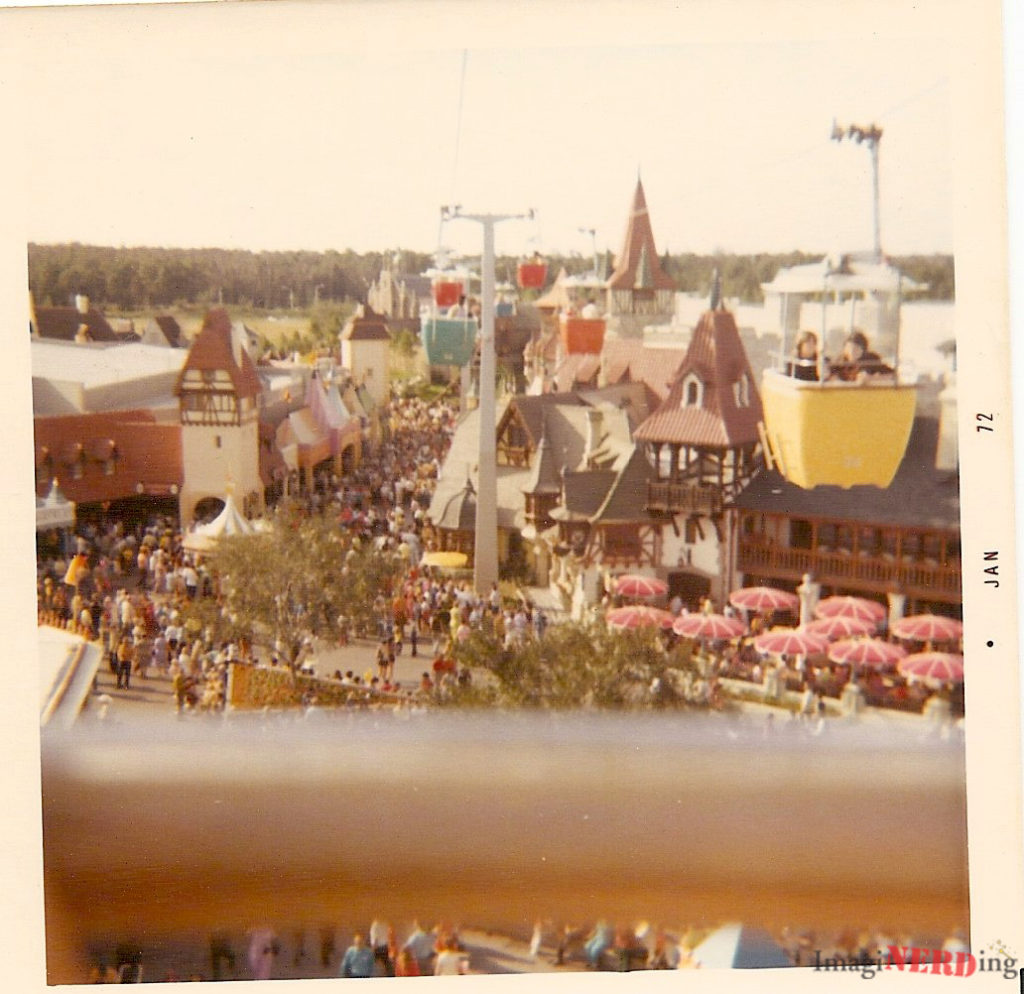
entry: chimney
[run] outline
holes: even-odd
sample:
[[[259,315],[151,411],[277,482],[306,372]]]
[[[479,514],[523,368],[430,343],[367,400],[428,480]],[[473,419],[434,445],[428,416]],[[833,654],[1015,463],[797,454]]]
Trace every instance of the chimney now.
[[[586,409],[587,425],[586,445],[584,455],[584,463],[589,469],[602,439],[603,433],[603,413],[599,408],[591,407]]]
[[[75,301],[75,307],[79,314],[84,315],[88,314],[90,308],[90,304],[88,296],[81,294],[76,294],[74,299]]]

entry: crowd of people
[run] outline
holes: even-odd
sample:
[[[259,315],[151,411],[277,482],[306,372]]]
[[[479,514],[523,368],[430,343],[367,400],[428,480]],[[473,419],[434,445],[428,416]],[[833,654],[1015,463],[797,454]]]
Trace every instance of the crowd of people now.
[[[368,927],[346,933],[329,924],[312,931],[259,925],[243,935],[217,930],[209,936],[207,956],[197,947],[177,952],[178,966],[152,965],[165,974],[146,976],[147,954],[136,942],[122,942],[110,957],[97,955],[89,980],[94,983],[160,980],[164,982],[338,976],[348,979],[395,977],[454,976],[485,972],[497,947],[507,950],[506,972],[527,963],[531,972],[557,971],[561,968],[623,972],[639,970],[678,970],[704,967],[701,946],[723,923],[690,924],[669,929],[646,920],[619,922],[604,917],[588,923],[536,920],[530,937],[502,936],[498,943],[444,920],[426,929],[416,919],[399,931],[386,919],[376,917]],[[893,947],[938,949],[951,954],[970,952],[965,929],[955,925],[945,937],[909,935],[883,926],[819,929],[785,926],[774,930],[756,929],[762,943],[778,952],[772,966],[787,961],[794,967],[814,968],[827,961],[876,965]]]

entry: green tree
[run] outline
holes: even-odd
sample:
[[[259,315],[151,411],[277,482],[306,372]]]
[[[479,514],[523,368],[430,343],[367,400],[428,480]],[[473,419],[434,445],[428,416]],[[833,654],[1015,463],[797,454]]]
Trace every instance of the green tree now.
[[[195,601],[188,610],[192,626],[208,630],[215,640],[245,637],[258,645],[279,646],[286,662],[294,663],[306,638],[338,639],[342,615],[349,624],[372,627],[374,597],[389,590],[403,564],[393,556],[384,556],[370,544],[363,545],[329,517],[305,514],[285,504],[271,517],[269,530],[254,535],[223,537],[205,558],[216,578],[217,598]]]
[[[663,675],[667,666],[666,656],[653,630],[612,631],[603,627],[589,628],[573,622],[566,622],[548,628],[540,639],[530,638],[518,646],[505,648],[492,633],[478,631],[457,647],[457,656],[462,664],[488,671],[493,678],[493,701],[502,706],[553,710],[590,709],[616,709],[645,707],[650,704],[649,688],[654,678]],[[474,692],[471,703],[479,701],[479,694]],[[462,703],[457,692],[451,700]]]

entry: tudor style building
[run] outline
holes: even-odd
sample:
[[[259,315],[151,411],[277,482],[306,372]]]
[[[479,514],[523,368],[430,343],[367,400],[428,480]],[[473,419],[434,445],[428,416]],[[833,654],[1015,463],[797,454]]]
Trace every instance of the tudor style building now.
[[[722,600],[728,582],[730,550],[727,543],[726,506],[752,478],[759,464],[759,423],[763,416],[759,394],[733,315],[720,305],[715,291],[711,308],[700,318],[689,347],[663,404],[636,430],[636,441],[646,446],[653,469],[645,494],[645,511],[670,527],[665,532],[666,565],[677,567],[668,574],[672,592],[689,599],[702,591]]]
[[[262,509],[263,489],[260,472],[259,418],[262,388],[256,368],[226,310],[214,309],[208,313],[184,364],[175,391],[179,400],[184,481],[180,497],[180,519],[184,524],[219,508],[228,483],[241,495],[243,512],[249,517]]]

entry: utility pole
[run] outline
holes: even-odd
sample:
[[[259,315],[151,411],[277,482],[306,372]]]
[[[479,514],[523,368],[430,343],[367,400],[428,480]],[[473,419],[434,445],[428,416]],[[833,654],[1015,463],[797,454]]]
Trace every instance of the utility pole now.
[[[476,502],[474,551],[474,585],[478,595],[485,596],[499,579],[497,520],[494,301],[495,278],[494,226],[502,221],[534,217],[532,210],[525,214],[462,214],[460,206],[441,208],[442,220],[462,219],[480,223],[483,229],[483,253],[481,267],[481,305],[480,376],[478,402],[479,422],[478,475]]]
[[[876,262],[881,262],[882,256],[880,237],[879,178],[879,145],[883,130],[874,124],[864,127],[857,125],[851,125],[845,128],[837,124],[834,119],[831,136],[832,140],[839,142],[845,139],[851,139],[859,144],[867,143],[871,154],[873,186],[874,257]]]

